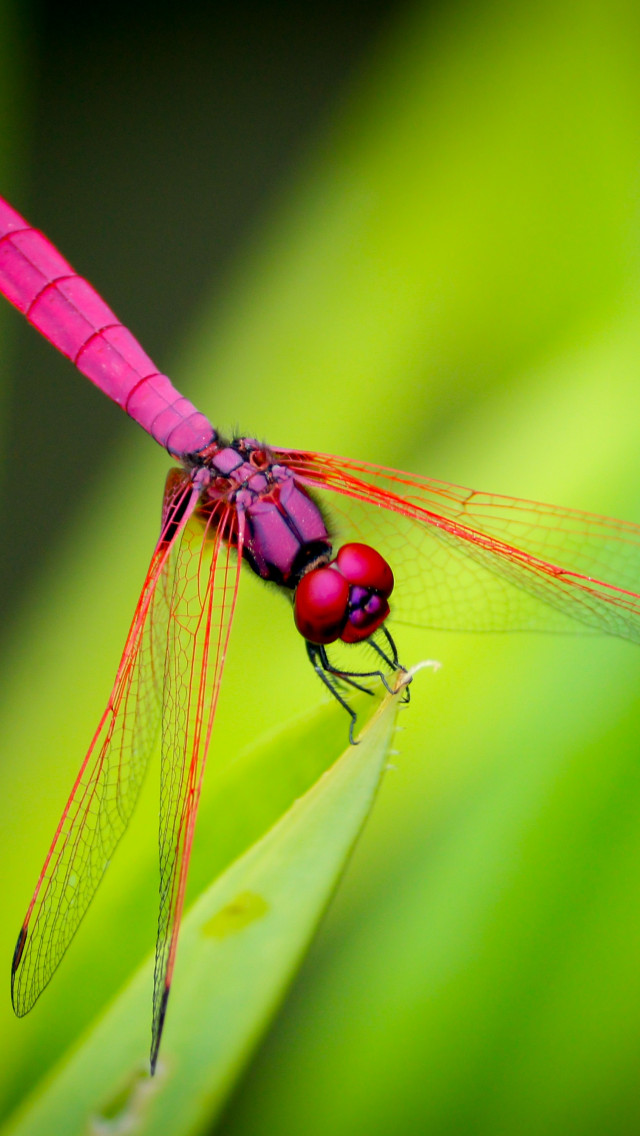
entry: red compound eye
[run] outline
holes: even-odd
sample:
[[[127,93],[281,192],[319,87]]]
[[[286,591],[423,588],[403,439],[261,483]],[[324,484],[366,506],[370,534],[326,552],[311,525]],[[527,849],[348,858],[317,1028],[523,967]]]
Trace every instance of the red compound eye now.
[[[309,571],[301,580],[296,590],[294,605],[294,615],[297,628],[304,638],[314,644],[328,644],[338,639],[347,621],[350,589],[346,578],[338,571],[328,566]]]
[[[347,621],[339,637],[346,643],[354,643],[361,642],[369,638],[386,620],[390,612],[389,604],[385,598],[378,594],[369,592],[361,598],[353,594],[365,589],[351,588],[350,593],[349,612]]]
[[[295,593],[294,610],[296,626],[305,639],[318,645],[329,644],[339,638],[348,643],[362,642],[371,636],[385,621],[389,614],[388,598],[394,587],[393,573],[389,565],[375,549],[360,543],[351,543],[343,546],[330,566],[310,570],[301,580]]]
[[[387,598],[393,590],[394,584],[394,579],[392,571],[385,559],[373,548],[361,543],[350,543],[345,545],[339,550],[335,562],[340,572],[351,585],[369,589],[378,593]]]

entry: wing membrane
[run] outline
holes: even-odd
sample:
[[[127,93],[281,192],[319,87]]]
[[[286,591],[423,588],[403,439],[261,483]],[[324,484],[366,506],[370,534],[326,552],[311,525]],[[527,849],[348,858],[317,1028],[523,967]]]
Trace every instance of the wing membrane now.
[[[587,628],[640,642],[640,526],[578,511],[479,492],[377,466],[324,455],[281,451],[277,456],[315,490],[332,490],[330,509],[338,518],[338,536],[372,541],[391,562],[397,581],[391,615],[405,623],[442,629],[487,630],[530,629],[575,630],[576,621]]]
[[[135,807],[160,724],[159,675],[163,669],[168,615],[166,581],[172,547],[197,501],[197,490],[193,489],[187,475],[175,469],[169,476],[164,498],[161,537],[155,549],[131,625],[111,695],[64,810],[28,910],[15,951],[12,968],[12,998],[15,1011],[20,1017],[29,1011],[53,975],[90,904]]]
[[[155,1068],[172,977],[189,862],[205,762],[237,594],[242,548],[242,530],[232,533],[232,512],[225,506],[205,523],[196,515],[185,526],[172,568],[169,620],[164,673],[163,727],[160,820],[160,905],[154,981],[151,1069]]]

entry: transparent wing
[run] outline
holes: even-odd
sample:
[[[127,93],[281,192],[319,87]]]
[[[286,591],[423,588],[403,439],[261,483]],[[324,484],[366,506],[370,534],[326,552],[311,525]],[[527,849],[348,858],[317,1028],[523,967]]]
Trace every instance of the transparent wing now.
[[[133,619],[111,695],[62,815],[19,936],[12,964],[12,1003],[18,1016],[27,1014],[51,978],[87,910],[134,809],[160,723],[159,676],[163,670],[168,616],[166,582],[171,550],[199,496],[184,473],[175,469],[169,476],[164,496],[162,529]]]
[[[277,457],[323,498],[323,490],[331,490],[326,507],[338,539],[362,539],[375,545],[390,561],[396,578],[391,617],[408,624],[441,629],[488,631],[519,629],[576,630],[576,621],[586,629],[640,641],[640,526],[574,510],[480,492],[386,468],[329,456],[292,451],[276,451]]]
[[[162,720],[162,763],[160,817],[160,905],[154,980],[151,1069],[155,1069],[172,977],[189,862],[205,762],[237,595],[243,540],[242,526],[235,531],[236,515],[226,506],[204,522],[196,513],[186,525],[172,556],[168,631],[164,672],[164,696]]]

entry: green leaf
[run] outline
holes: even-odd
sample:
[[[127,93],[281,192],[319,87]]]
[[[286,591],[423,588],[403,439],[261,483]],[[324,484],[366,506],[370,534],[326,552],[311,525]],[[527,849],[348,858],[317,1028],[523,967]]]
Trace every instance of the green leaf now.
[[[149,1021],[153,963],[150,958],[70,1058],[64,1059],[45,1086],[4,1130],[5,1136],[124,1132],[181,1134],[199,1131],[218,1110],[235,1078],[274,1011],[307,946],[368,815],[381,778],[394,729],[398,696],[387,695],[361,734],[359,745],[349,746],[336,763],[275,824],[204,892],[184,919],[172,998],[155,1079],[148,1076]]]

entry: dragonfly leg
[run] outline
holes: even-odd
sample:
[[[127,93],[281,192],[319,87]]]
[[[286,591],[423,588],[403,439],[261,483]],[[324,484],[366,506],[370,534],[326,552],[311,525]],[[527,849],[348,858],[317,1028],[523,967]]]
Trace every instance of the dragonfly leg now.
[[[342,696],[336,684],[332,681],[327,672],[323,662],[322,655],[326,656],[326,652],[307,641],[306,645],[308,656],[318,676],[331,693],[350,716],[349,735],[350,744],[357,744],[353,733],[357,720],[357,714]],[[350,685],[359,686],[355,682]],[[357,687],[362,690],[366,688]],[[337,676],[340,672],[335,672]]]
[[[373,693],[367,688],[362,686],[353,680],[361,678],[378,678],[390,694],[395,693],[395,688],[390,685],[384,672],[380,670],[350,672],[333,666],[329,659],[324,646],[318,646],[316,649],[322,665],[325,671],[343,680],[353,686],[368,693]],[[400,664],[389,659],[381,648],[370,639],[369,644],[374,647],[390,669],[395,670],[399,667],[404,671]]]
[[[341,687],[347,685],[364,693],[373,695],[373,691],[359,680],[370,678],[378,678],[389,693],[395,693],[395,688],[391,686],[384,671],[380,670],[362,671],[346,671],[333,665],[328,656],[325,646],[306,641],[307,654],[319,678],[349,715],[351,720],[349,731],[350,743],[355,744],[353,733],[357,717],[356,713],[350,706],[341,692]],[[389,654],[371,638],[370,643],[389,669],[395,671],[399,669],[406,673],[406,669],[399,663],[396,646],[392,638],[386,628],[381,628],[390,649]],[[402,702],[409,702],[409,690],[407,685],[402,695]]]
[[[399,661],[396,644],[388,630],[384,624],[379,630],[384,636],[390,648],[390,658],[386,653],[372,637],[369,641],[370,646],[378,653],[391,669],[401,671],[407,675],[407,670]],[[407,681],[401,701],[407,704],[410,700],[410,693],[409,684]],[[384,684],[389,691],[390,689],[383,676],[381,676]]]
[[[324,646],[318,646],[316,649],[323,670],[334,676],[338,683],[342,682],[362,692],[373,695],[373,692],[367,687],[355,680],[365,677],[377,677],[380,672],[350,672],[341,670],[333,666],[330,661]]]

